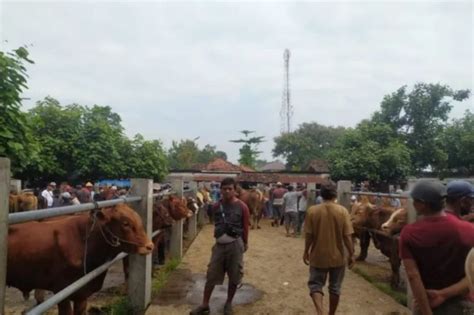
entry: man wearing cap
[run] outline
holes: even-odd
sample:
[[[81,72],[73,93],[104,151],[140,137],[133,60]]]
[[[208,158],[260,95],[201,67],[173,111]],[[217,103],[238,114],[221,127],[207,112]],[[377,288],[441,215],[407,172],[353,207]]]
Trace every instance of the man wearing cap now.
[[[51,208],[53,205],[53,200],[54,202],[53,195],[53,191],[56,187],[56,183],[55,182],[51,182],[47,185],[46,189],[43,190],[41,194],[42,197],[45,202],[45,204],[44,204],[47,208]]]
[[[449,300],[435,308],[431,309],[426,290],[438,290],[455,284],[465,277],[464,262],[470,249],[474,246],[474,226],[468,222],[462,221],[452,215],[448,215],[443,211],[446,192],[445,187],[439,183],[431,181],[420,181],[413,188],[411,192],[414,207],[419,215],[424,216],[416,222],[405,226],[400,237],[400,255],[406,270],[407,276],[416,304],[415,314],[466,314],[463,299],[459,297]]]
[[[473,203],[474,193],[474,188],[469,182],[461,180],[455,180],[448,183],[447,187],[447,191],[446,204],[447,202],[446,212],[450,213],[454,215],[459,218],[465,219],[469,222],[471,209]]]

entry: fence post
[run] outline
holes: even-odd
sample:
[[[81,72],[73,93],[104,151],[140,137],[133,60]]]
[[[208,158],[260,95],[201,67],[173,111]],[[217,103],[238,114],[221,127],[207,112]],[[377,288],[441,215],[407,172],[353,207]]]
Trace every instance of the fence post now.
[[[141,256],[141,255],[134,254],[129,256],[130,261],[128,285],[128,295],[133,306],[135,315],[139,315],[144,314],[151,301],[152,258],[152,255]],[[134,207],[137,212],[140,216],[143,222],[147,235],[151,238],[152,230],[152,209],[153,201],[152,196],[153,180],[145,179],[131,179],[131,194],[143,197],[142,198],[141,202]]]
[[[338,181],[337,184],[337,199],[339,204],[345,207],[349,212],[351,211],[350,194],[349,194],[351,190],[352,185],[350,181]]]
[[[315,204],[316,194],[316,183],[307,183],[307,194],[308,202],[307,207],[311,206]]]
[[[15,179],[10,179],[10,191],[15,193],[20,194],[22,189],[22,185],[21,180]]]
[[[188,234],[190,238],[190,240],[192,240],[196,237],[197,233],[197,219],[198,213],[195,213],[193,216],[188,219]]]
[[[171,258],[176,259],[181,259],[183,252],[183,220],[180,220],[173,223],[171,231],[170,248],[170,254]],[[172,190],[179,196],[177,197],[182,197],[183,193],[183,179],[172,179],[171,182]]]
[[[7,261],[7,253],[8,245],[7,241],[8,235],[8,199],[10,187],[10,160],[6,158],[0,158],[0,314],[4,314],[5,302],[6,283]]]

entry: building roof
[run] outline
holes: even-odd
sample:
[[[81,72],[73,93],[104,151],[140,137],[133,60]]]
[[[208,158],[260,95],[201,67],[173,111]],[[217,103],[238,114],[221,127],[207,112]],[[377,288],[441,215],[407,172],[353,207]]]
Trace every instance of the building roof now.
[[[280,161],[274,161],[266,164],[258,170],[263,171],[281,171],[286,169],[286,167],[284,163]]]
[[[309,162],[307,167],[306,168],[307,171],[319,173],[329,173],[329,168],[327,160],[315,159]]]
[[[221,158],[216,158],[216,159],[207,164],[204,170],[209,171],[234,172],[240,172],[241,168],[240,167],[229,162]]]
[[[255,170],[245,165],[240,165],[239,167],[242,172],[255,172]]]

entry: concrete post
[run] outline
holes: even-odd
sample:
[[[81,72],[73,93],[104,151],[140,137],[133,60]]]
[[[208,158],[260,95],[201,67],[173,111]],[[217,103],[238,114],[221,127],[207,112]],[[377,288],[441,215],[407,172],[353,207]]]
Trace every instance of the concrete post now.
[[[350,213],[351,209],[350,197],[350,193],[352,186],[352,185],[350,181],[338,181],[337,186],[337,197],[338,203],[347,208]]]
[[[21,192],[22,188],[21,184],[21,180],[15,179],[10,179],[10,191],[19,194]]]
[[[128,286],[128,295],[133,306],[134,310],[134,315],[144,315],[151,301],[151,290],[152,268],[152,255],[143,256],[135,254],[131,254],[129,259],[130,259]],[[137,212],[140,216],[143,222],[147,235],[151,238],[152,230],[152,215],[153,197],[152,199],[153,180],[145,179],[131,179],[131,194],[134,195],[141,196],[142,198],[141,202],[134,207]]]
[[[202,225],[206,224],[205,220],[206,214],[206,210],[208,210],[204,207],[201,207],[198,212],[198,225],[199,225],[203,226]]]
[[[0,315],[5,313],[4,307],[5,308],[6,279],[7,265],[7,253],[8,245],[7,241],[8,235],[8,199],[10,187],[10,160],[6,158],[0,158]]]
[[[183,254],[183,220],[179,220],[179,221],[174,222],[171,229],[170,251],[170,254],[171,258],[177,259],[181,259]]]
[[[316,183],[307,183],[307,189],[308,207],[309,207],[315,204],[316,194]]]
[[[188,219],[188,235],[190,240],[192,240],[196,237],[197,233],[197,220],[198,214],[194,214],[191,218]]]
[[[172,227],[171,231],[170,248],[170,254],[171,258],[181,259],[183,254],[183,220],[175,221]],[[183,178],[175,178],[171,180],[172,191],[176,193],[179,198],[183,196]]]

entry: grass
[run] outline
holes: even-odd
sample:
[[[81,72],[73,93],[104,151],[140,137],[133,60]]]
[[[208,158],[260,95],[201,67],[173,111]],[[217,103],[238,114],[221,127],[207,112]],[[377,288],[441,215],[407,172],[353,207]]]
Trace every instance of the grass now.
[[[112,300],[110,304],[93,310],[93,314],[102,315],[126,315],[133,314],[133,308],[128,297],[122,296]],[[158,271],[154,273],[154,277],[152,280],[152,296],[157,294],[164,286],[170,274],[178,267],[180,263],[180,259],[171,259],[162,267]]]
[[[382,282],[376,279],[360,268],[356,266],[351,270],[353,271],[369,282],[381,291],[395,299],[397,302],[405,306],[407,306],[407,298],[406,293],[400,292],[395,290],[391,288],[390,284],[386,283],[387,282]]]
[[[173,271],[178,267],[180,263],[180,259],[171,259],[153,276],[155,276],[152,281],[152,295],[154,295],[158,293],[164,286],[165,285],[168,278],[172,271]]]

